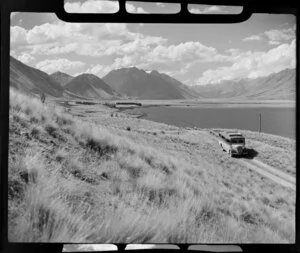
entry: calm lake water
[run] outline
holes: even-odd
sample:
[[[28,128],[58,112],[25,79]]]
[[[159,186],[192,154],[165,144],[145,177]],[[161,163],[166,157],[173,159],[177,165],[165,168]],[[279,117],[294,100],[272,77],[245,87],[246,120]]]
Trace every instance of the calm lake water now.
[[[139,111],[146,114],[143,118],[155,121],[178,126],[181,127],[194,127],[194,126],[202,128],[233,128],[255,131],[259,131],[259,116],[260,112],[262,117],[261,126],[262,132],[278,135],[291,138],[295,138],[295,123],[296,115],[295,108],[283,107],[268,107],[236,108],[237,107],[229,108],[211,108],[189,107],[149,107],[147,108],[138,108]]]

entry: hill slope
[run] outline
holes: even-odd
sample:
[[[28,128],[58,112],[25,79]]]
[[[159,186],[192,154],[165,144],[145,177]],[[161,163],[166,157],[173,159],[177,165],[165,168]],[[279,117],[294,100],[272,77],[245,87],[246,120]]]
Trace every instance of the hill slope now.
[[[50,76],[56,80],[62,87],[66,85],[69,81],[71,81],[74,77],[62,72],[58,71],[53,73]]]
[[[95,98],[106,99],[111,98],[114,94],[114,92],[112,88],[106,83],[98,77],[92,74],[82,74],[74,78],[65,85],[65,89],[71,92],[76,95],[89,98]]]
[[[295,69],[286,69],[280,72],[272,74],[268,76],[252,79],[242,79],[238,81],[227,81],[221,82],[217,84],[210,84],[202,86],[195,86],[191,88],[196,91],[204,97],[209,98],[230,98],[234,97],[242,99],[290,99],[294,100],[295,98],[296,78],[295,80],[296,74]]]
[[[122,94],[133,97],[137,97],[141,99],[181,99],[192,98],[192,92],[189,91],[188,88],[178,81],[170,77],[165,74],[161,74],[156,71],[152,71],[150,74],[145,71],[135,67],[131,68],[124,68],[112,71],[102,78],[106,82],[115,90],[119,93]]]
[[[61,97],[63,94],[63,89],[57,81],[50,76],[44,72],[32,67],[26,65],[12,57],[10,57],[10,86],[22,91],[22,92],[39,94],[42,93],[56,97]]]
[[[295,192],[266,180],[246,169],[239,159],[231,159],[221,151],[213,136],[202,130],[187,130],[148,121],[100,116],[97,123],[86,115],[83,121],[51,105],[43,104],[37,99],[30,98],[11,89],[11,99],[9,127],[8,213],[8,237],[11,242],[34,242],[121,243],[295,243]],[[247,133],[248,145],[255,145],[256,149],[270,149],[283,156],[294,151],[294,141],[262,134],[259,138],[256,133]],[[124,130],[130,124],[132,131]],[[154,136],[149,130],[156,131]]]

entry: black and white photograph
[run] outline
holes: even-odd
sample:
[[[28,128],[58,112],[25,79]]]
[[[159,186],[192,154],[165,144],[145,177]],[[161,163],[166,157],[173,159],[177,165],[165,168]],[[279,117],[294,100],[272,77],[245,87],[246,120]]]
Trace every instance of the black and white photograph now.
[[[50,242],[104,244],[114,243],[155,244],[253,244],[295,244],[296,164],[296,16],[289,14],[253,13],[248,20],[238,23],[208,24],[186,23],[182,24],[162,23],[96,23],[64,22],[53,12],[12,12],[10,18],[8,193],[8,242],[46,243]],[[64,7],[67,13],[113,13],[119,10],[119,1],[101,0],[65,0]],[[178,13],[180,4],[126,1],[126,10],[130,13]],[[239,7],[189,4],[188,10],[195,15],[242,12]]]

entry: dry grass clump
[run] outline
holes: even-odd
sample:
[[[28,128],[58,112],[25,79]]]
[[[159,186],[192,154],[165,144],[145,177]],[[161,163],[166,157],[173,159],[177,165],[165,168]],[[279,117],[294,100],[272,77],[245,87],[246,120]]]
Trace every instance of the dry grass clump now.
[[[50,106],[42,103],[39,99],[35,97],[30,97],[30,98],[26,95],[19,92],[11,88],[10,91],[10,110],[17,113],[20,112],[24,112],[30,119],[30,123],[44,123],[48,122],[56,123],[60,126],[64,125],[68,125],[73,123],[73,118],[71,115],[63,113],[63,109],[56,106]]]
[[[91,122],[84,122],[63,113],[57,108],[50,108],[36,99],[31,99],[12,90],[10,108],[9,193],[9,241],[14,242],[61,242],[94,243],[233,243],[262,242],[292,242],[294,229],[292,221],[283,227],[281,222],[288,221],[287,212],[280,213],[276,216],[273,209],[266,206],[276,201],[269,198],[258,206],[259,201],[249,202],[242,200],[243,194],[251,195],[250,191],[238,192],[238,186],[229,183],[229,179],[222,175],[218,175],[214,166],[206,163],[194,165],[182,158],[172,156],[153,147],[147,147],[131,139],[114,134],[106,128]],[[278,199],[278,207],[291,202]]]

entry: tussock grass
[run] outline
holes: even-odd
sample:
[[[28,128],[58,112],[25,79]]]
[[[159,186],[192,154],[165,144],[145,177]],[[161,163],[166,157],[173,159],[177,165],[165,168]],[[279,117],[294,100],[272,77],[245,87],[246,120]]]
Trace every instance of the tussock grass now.
[[[276,198],[263,194],[266,200],[260,202],[249,197],[258,194],[255,189],[242,190],[244,185],[235,185],[225,176],[218,175],[214,166],[206,163],[196,165],[181,157],[176,157],[153,147],[147,146],[133,138],[118,135],[102,125],[87,121],[82,121],[63,112],[60,108],[43,104],[38,100],[11,90],[10,105],[9,196],[9,242],[61,242],[94,243],[202,243],[293,242],[295,229],[291,217],[294,215],[290,200],[281,195]],[[283,206],[291,212],[278,211]]]

